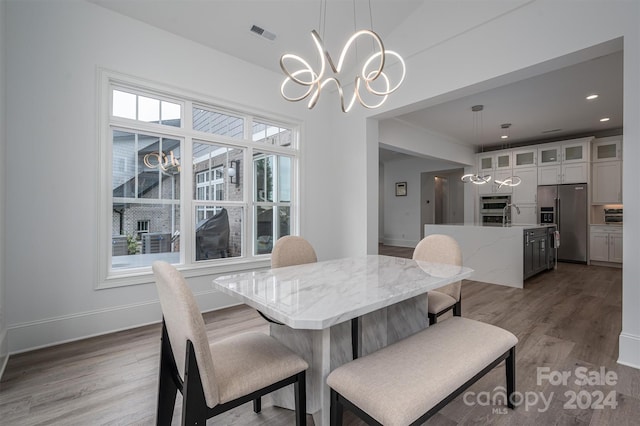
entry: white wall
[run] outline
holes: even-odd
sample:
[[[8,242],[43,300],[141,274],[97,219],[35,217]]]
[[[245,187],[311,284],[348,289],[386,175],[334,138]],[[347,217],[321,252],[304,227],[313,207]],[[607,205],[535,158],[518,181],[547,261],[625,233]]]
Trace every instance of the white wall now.
[[[6,260],[6,309],[10,348],[13,352],[160,320],[155,286],[151,283],[114,289],[94,290],[97,278],[97,226],[98,150],[96,120],[97,69],[101,67],[184,89],[260,111],[278,114],[304,122],[302,208],[301,233],[311,241],[321,258],[333,257],[333,231],[343,225],[336,211],[334,176],[326,171],[335,151],[325,131],[327,118],[320,105],[310,113],[300,105],[286,102],[277,94],[281,76],[83,1],[45,2],[17,2],[6,3],[7,45],[6,69],[7,89],[7,155],[6,174],[12,178],[6,194]],[[211,290],[211,276],[189,279],[203,311],[237,302]]]
[[[640,263],[637,258],[640,251],[640,187],[637,183],[637,175],[635,167],[640,156],[640,110],[638,98],[640,90],[640,5],[634,1],[635,10],[629,11],[628,18],[634,25],[626,29],[624,60],[624,140],[623,195],[625,215],[623,242],[623,297],[622,330],[619,341],[619,362],[628,365],[640,368]]]
[[[552,60],[619,37],[624,37],[625,53],[625,90],[624,105],[625,141],[632,141],[625,145],[624,157],[630,162],[640,157],[640,144],[632,142],[640,139],[640,108],[638,99],[639,59],[640,42],[637,29],[640,22],[637,2],[617,1],[565,2],[535,1],[484,22],[479,14],[474,26],[468,22],[470,15],[464,15],[460,21],[468,26],[456,36],[444,29],[441,39],[436,33],[430,37],[416,36],[412,40],[428,41],[424,50],[411,53],[407,60],[407,79],[403,87],[390,98],[385,110],[376,116],[384,118],[390,116],[395,108],[408,112],[413,106],[437,103],[448,96],[462,96],[505,83],[503,76],[525,76],[555,67],[568,65]],[[640,226],[634,218],[640,217],[640,188],[636,184],[630,168],[625,167],[624,184],[625,215],[624,268],[623,331],[620,338],[620,362],[640,367],[640,264],[636,258],[640,248]],[[353,184],[367,186],[375,183],[378,163],[371,161],[377,148],[367,133],[365,149],[369,152],[351,165]],[[427,2],[403,26],[396,35],[399,39],[410,28],[429,30],[429,22],[443,17],[437,14],[450,6],[450,13],[456,8],[455,2],[434,4]],[[369,198],[364,199],[353,196],[354,209],[367,216],[368,221],[377,223],[377,193],[367,190]],[[375,252],[377,237],[370,227],[354,227],[349,239],[356,240],[367,239],[366,251]],[[335,126],[334,135],[364,132],[367,119],[365,115],[362,120],[353,119],[347,127]],[[589,59],[582,54],[569,56],[566,60]],[[385,46],[394,46],[394,37],[385,39]],[[454,18],[445,21],[453,27],[459,24]],[[386,140],[385,144],[393,144],[393,140]],[[351,141],[344,139],[345,145]]]
[[[408,72],[406,81],[382,109],[373,112],[361,109],[342,115],[335,100],[323,99],[310,114],[296,104],[286,105],[277,94],[280,76],[82,2],[11,2],[7,4],[7,155],[7,174],[13,181],[6,194],[6,278],[7,317],[11,349],[17,350],[150,321],[158,315],[152,284],[93,292],[96,275],[96,182],[95,70],[98,65],[247,105],[305,120],[305,131],[302,233],[316,246],[321,259],[377,252],[379,180],[379,118],[388,118],[397,108],[406,111],[457,96],[503,84],[503,75],[523,75],[538,63],[537,71],[549,65],[553,59],[621,36],[625,36],[625,141],[640,141],[639,75],[640,37],[637,31],[640,20],[637,1],[595,1],[585,2],[466,2],[464,12],[456,2],[425,2],[384,44],[406,56]],[[630,168],[625,168],[624,193],[627,222],[625,228],[623,331],[620,340],[620,361],[640,367],[640,263],[635,259],[640,251],[640,211],[640,192]],[[230,302],[210,291],[209,279],[190,280],[205,310]],[[640,157],[640,144],[627,143],[624,154],[628,162]],[[425,155],[439,155],[426,149]],[[232,83],[242,78],[242,85]]]
[[[5,94],[5,3],[0,0],[0,377],[1,379],[8,357],[7,320],[5,313],[5,241],[5,186],[7,181],[5,171],[6,166],[5,153],[6,149],[5,114],[6,107]]]
[[[410,158],[406,159],[389,161],[384,163],[384,178],[382,191],[384,192],[383,215],[384,213],[382,243],[389,245],[408,247],[415,247],[421,238],[423,225],[421,216],[422,186],[421,180],[423,172],[439,171],[444,170],[441,162],[420,158]],[[395,182],[407,182],[407,196],[395,196]],[[457,167],[452,165],[448,168]]]

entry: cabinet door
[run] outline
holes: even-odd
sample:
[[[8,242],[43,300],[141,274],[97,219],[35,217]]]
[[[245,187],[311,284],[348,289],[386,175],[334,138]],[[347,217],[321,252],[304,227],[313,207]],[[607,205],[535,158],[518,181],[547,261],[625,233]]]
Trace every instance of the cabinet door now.
[[[493,171],[494,167],[494,154],[481,154],[479,155],[478,156],[478,163],[479,171],[482,172],[489,172]]]
[[[588,169],[589,163],[571,163],[566,166],[563,162],[562,169],[562,183],[568,184],[569,183],[586,183],[588,178]]]
[[[494,172],[493,182],[492,184],[494,189],[494,193],[505,194],[511,194],[513,191],[513,187],[507,185],[499,186],[495,181],[501,181],[508,178],[512,176],[512,172],[510,168],[509,170],[502,170]]]
[[[622,161],[611,161],[609,162],[592,163],[592,204],[622,203]]]
[[[605,161],[620,160],[622,159],[622,155],[621,151],[622,145],[622,140],[615,138],[604,138],[601,140],[596,139],[593,143],[592,161],[595,162]]]
[[[512,153],[509,151],[503,151],[496,154],[494,160],[495,163],[493,167],[497,170],[506,169],[512,169]]]
[[[588,161],[588,142],[580,142],[578,143],[574,143],[562,144],[562,160],[563,164],[577,162],[583,162]]]
[[[597,261],[609,261],[609,241],[608,234],[604,233],[591,233],[590,240],[590,259]],[[560,237],[561,245],[562,243],[562,234]]]
[[[521,214],[517,214],[517,210],[513,207],[511,213],[512,224],[524,225],[525,224],[538,224],[537,213],[537,208],[536,204],[517,204]]]
[[[612,262],[622,263],[623,258],[622,253],[622,240],[623,236],[622,233],[610,233],[609,236],[609,261]]]
[[[494,193],[494,189],[495,185],[493,181],[493,179],[496,177],[492,175],[492,180],[487,183],[475,185],[474,183],[474,186],[476,186],[478,190],[478,194],[481,195],[489,195]]]
[[[533,168],[521,169],[517,169],[513,171],[514,176],[518,176],[521,180],[521,184],[513,188],[512,202],[518,204],[532,204],[536,203],[538,179],[538,169],[534,167]],[[533,222],[526,222],[529,223],[537,223],[537,221]]]
[[[524,231],[524,239],[523,244],[524,242],[523,257],[523,266],[524,272],[523,270],[524,279],[526,279],[532,275],[533,275],[533,250],[534,248],[532,243],[530,243],[530,239],[528,235],[528,231]]]
[[[536,164],[537,149],[523,149],[519,150],[513,150],[513,169],[518,168],[535,166]]]
[[[545,167],[538,167],[538,185],[550,185],[557,184],[561,183],[561,166],[547,166]]]
[[[561,147],[558,143],[557,145],[542,146],[538,148],[537,162],[538,166],[544,166],[559,165],[561,162]]]

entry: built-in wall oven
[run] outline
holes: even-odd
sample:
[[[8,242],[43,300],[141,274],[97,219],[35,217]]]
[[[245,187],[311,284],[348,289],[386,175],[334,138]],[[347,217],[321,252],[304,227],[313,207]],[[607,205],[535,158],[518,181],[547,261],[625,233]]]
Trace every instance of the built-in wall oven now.
[[[502,226],[504,209],[511,201],[511,195],[494,195],[492,196],[482,196],[480,199],[480,221],[483,226]],[[510,222],[511,209],[506,209],[506,220]]]

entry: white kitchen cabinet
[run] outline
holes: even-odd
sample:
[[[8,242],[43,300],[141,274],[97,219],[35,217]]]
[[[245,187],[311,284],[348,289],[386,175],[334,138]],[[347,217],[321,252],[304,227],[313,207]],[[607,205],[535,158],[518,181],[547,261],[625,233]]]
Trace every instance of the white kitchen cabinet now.
[[[592,165],[592,204],[615,204],[622,203],[622,161],[609,161],[607,162],[594,162]]]
[[[564,164],[564,161],[561,167],[561,183],[565,184],[576,183],[584,183],[588,182],[589,168],[589,163],[584,162],[582,163],[574,163]]]
[[[511,220],[512,224],[537,224],[539,221],[537,217],[537,209],[536,204],[521,204],[515,203],[520,210],[520,214],[517,214],[517,210],[514,208],[512,208],[511,213]]]
[[[538,167],[538,185],[566,184],[575,183],[584,183],[588,182],[589,167],[589,163],[582,162],[584,163],[572,163],[553,166]]]
[[[561,144],[562,148],[562,164],[586,162],[590,161],[590,144],[593,139],[594,138],[591,137],[587,138],[582,138],[564,142]]]
[[[561,155],[561,144],[546,144],[544,145],[538,146],[537,162],[538,166],[545,166],[560,165],[562,160]]]
[[[486,153],[482,153],[477,155],[478,163],[478,167],[479,171],[484,172],[491,172],[494,170],[503,170],[512,168],[512,154],[510,150],[502,150]]]
[[[618,233],[609,233],[609,259],[611,262],[622,263],[623,261],[622,251],[623,243],[623,236],[622,231]]]
[[[622,242],[623,234],[621,226],[601,225],[592,225],[590,235],[590,260],[615,263],[622,263]]]
[[[609,261],[609,233],[592,232],[590,236],[590,259],[593,261]]]
[[[522,168],[526,168],[536,166],[537,148],[526,148],[522,149],[514,150],[512,154],[513,156],[513,169]]]
[[[513,174],[511,169],[506,170],[497,170],[494,172],[493,183],[493,187],[494,193],[501,194],[511,194],[513,191],[513,187],[508,185],[504,185],[500,186],[495,182],[496,180],[501,181],[511,177]]]
[[[478,170],[481,172],[492,172],[495,167],[495,155],[490,153],[483,153],[478,155]]]
[[[492,179],[488,183],[484,184],[477,185],[479,195],[506,194],[511,194],[513,190],[513,187],[505,185],[500,187],[496,182],[496,180],[500,181],[512,176],[511,168],[507,170],[495,170],[491,172]]]
[[[550,185],[562,183],[561,182],[562,165],[556,165],[554,166],[538,167],[538,185]]]
[[[495,170],[499,170],[510,169],[512,168],[512,152],[507,150],[502,150],[495,154],[494,162],[494,166]]]
[[[521,180],[520,185],[513,187],[512,202],[520,206],[520,204],[534,204],[537,202],[538,170],[536,167],[529,167],[531,168],[513,169],[513,176],[518,176]],[[527,222],[530,223],[538,223],[537,222]]]
[[[593,142],[592,157],[593,162],[620,160],[622,159],[622,140],[620,135],[615,137],[611,137],[595,139]]]

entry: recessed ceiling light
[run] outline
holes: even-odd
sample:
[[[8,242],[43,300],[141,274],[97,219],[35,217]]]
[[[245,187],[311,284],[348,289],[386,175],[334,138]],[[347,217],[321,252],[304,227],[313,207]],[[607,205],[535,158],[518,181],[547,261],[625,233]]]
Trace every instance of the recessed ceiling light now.
[[[601,118],[600,121],[603,122],[609,121],[611,119],[608,117],[603,117],[605,118]]]
[[[503,135],[502,134],[501,139],[507,139],[508,137],[508,135]]]
[[[597,94],[592,94],[588,96],[587,95],[586,100],[592,100],[598,98],[599,95]]]

